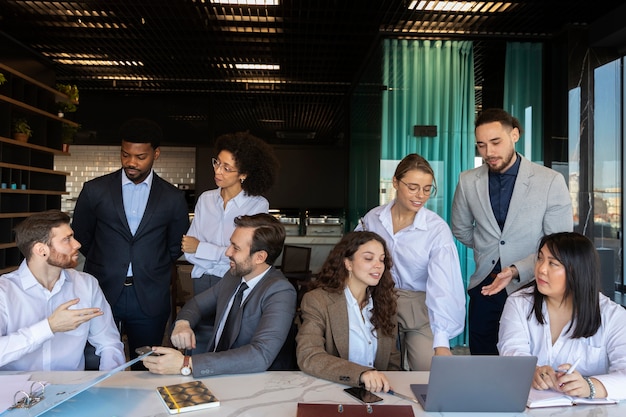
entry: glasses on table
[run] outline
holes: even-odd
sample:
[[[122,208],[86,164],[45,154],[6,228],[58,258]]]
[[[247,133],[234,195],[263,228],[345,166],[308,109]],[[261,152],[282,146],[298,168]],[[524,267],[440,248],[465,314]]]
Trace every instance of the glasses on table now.
[[[224,171],[222,172],[229,173],[238,172],[237,169],[229,165],[223,163],[216,159],[217,158],[212,158],[212,165],[215,171],[216,171],[220,168]]]
[[[437,189],[435,185],[429,185],[422,187],[418,184],[410,184],[405,182],[400,179],[397,180],[407,187],[409,194],[413,194],[412,195],[420,193],[420,191],[424,194],[422,195],[428,196],[436,194]]]

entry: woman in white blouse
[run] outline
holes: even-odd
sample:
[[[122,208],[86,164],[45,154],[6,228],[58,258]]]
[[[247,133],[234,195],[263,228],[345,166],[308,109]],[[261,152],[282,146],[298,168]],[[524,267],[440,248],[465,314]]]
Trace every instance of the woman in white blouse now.
[[[465,303],[466,297],[457,249],[449,226],[440,216],[425,207],[426,203],[437,191],[433,171],[428,161],[418,154],[408,154],[398,165],[393,176],[393,186],[397,193],[395,199],[389,203],[375,208],[368,212],[356,230],[367,230],[375,232],[384,238],[393,259],[392,276],[399,293],[398,314],[401,349],[411,371],[429,371],[432,355],[451,355],[449,340],[462,332],[465,324]]]
[[[274,184],[279,164],[272,148],[261,139],[246,132],[221,135],[215,142],[216,157],[212,159],[215,182],[218,188],[203,192],[198,199],[195,207],[193,220],[187,234],[182,237],[181,247],[187,261],[194,265],[191,274],[195,296],[216,284],[230,268],[230,259],[224,254],[230,243],[230,238],[235,228],[234,219],[239,216],[268,212],[270,206],[264,195]],[[213,317],[206,317],[196,328],[197,351],[202,353],[206,351],[213,328]]]
[[[597,398],[626,399],[626,310],[600,293],[599,258],[592,242],[580,233],[565,232],[545,236],[540,242],[535,271],[535,281],[509,296],[505,305],[500,324],[498,348],[501,355],[531,355],[539,357],[532,387],[541,390],[552,389],[571,396]],[[573,364],[577,364],[574,372],[566,373]]]

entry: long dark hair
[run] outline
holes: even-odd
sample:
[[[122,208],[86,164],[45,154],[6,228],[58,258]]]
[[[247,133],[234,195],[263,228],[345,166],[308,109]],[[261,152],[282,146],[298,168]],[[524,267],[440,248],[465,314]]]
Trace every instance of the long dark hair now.
[[[599,303],[600,281],[600,269],[599,256],[592,243],[586,236],[573,232],[563,232],[544,236],[540,241],[539,250],[545,246],[558,261],[564,266],[566,274],[566,286],[563,299],[571,298],[573,307],[571,321],[567,331],[575,325],[574,330],[571,337],[575,339],[589,337],[595,334],[601,325],[601,320]],[[529,320],[533,313],[539,323],[545,324],[542,308],[545,296],[539,292],[535,280],[528,286],[534,288],[533,297],[533,307],[528,316]]]
[[[374,307],[371,321],[375,328],[386,336],[394,337],[397,324],[395,318],[397,311],[397,297],[390,271],[392,265],[391,258],[384,239],[374,232],[364,231],[348,232],[331,251],[323,265],[317,279],[314,282],[314,286],[322,288],[330,292],[342,292],[347,284],[349,273],[345,266],[344,260],[347,258],[352,260],[354,255],[362,245],[374,240],[382,244],[385,256],[384,263],[385,269],[377,286],[368,286],[368,293],[372,298]]]

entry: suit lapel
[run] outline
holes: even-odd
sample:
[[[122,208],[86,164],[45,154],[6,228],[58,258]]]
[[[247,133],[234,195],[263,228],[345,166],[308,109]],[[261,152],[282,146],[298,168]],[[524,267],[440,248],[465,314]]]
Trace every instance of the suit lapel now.
[[[330,322],[331,330],[339,356],[343,358],[349,358],[349,336],[347,304],[344,294],[342,290],[340,293],[327,293],[330,300],[328,307],[329,318],[333,318]]]
[[[477,171],[475,184],[477,195],[485,195],[489,198],[478,198],[485,216],[492,228],[495,234],[500,234],[500,228],[494,215],[492,206],[491,205],[489,189],[489,182],[488,167],[485,163],[478,172]]]
[[[519,224],[517,218],[518,216],[523,215],[524,202],[528,197],[530,186],[530,178],[534,175],[531,164],[524,158],[520,154],[521,161],[509,207],[503,231],[503,233],[514,224]]]
[[[132,239],[132,234],[129,227],[125,212],[122,191],[122,170],[120,169],[116,174],[112,176],[113,183],[109,187],[110,197],[114,207],[120,219],[121,224],[123,225],[129,239]]]
[[[153,177],[149,196],[144,213],[141,220],[134,237],[140,236],[147,224],[149,224],[152,216],[155,212],[159,204],[163,190],[161,186],[160,180],[156,173],[153,172]]]

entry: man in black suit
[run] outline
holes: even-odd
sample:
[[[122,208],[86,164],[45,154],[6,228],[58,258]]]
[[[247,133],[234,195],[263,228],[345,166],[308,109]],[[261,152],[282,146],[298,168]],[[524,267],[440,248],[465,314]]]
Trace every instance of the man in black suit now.
[[[145,119],[133,119],[123,125],[120,132],[122,169],[92,180],[85,183],[76,203],[72,226],[76,237],[82,244],[81,251],[86,258],[84,270],[97,278],[106,297],[112,308],[115,321],[122,326],[122,331],[126,333],[131,357],[136,357],[135,348],[147,345],[152,346],[162,344],[166,325],[170,312],[170,288],[172,265],[181,254],[180,242],[189,225],[187,204],[182,192],[156,174],[151,167],[160,155],[161,130],[156,123]]]

